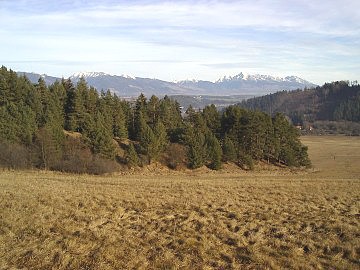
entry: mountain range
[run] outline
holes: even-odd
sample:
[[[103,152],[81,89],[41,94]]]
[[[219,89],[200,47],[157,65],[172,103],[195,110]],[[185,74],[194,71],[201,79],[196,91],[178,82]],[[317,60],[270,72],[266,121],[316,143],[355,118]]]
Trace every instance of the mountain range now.
[[[89,85],[94,87],[98,90],[105,90],[109,89],[113,92],[122,97],[135,97],[142,93],[148,96],[155,95],[159,96],[168,95],[212,95],[216,96],[221,95],[262,95],[281,90],[291,90],[315,87],[316,85],[310,82],[295,76],[288,76],[283,78],[279,77],[275,77],[268,75],[247,75],[240,73],[234,76],[224,77],[214,82],[201,80],[189,80],[174,82],[170,82],[157,79],[134,77],[123,75],[112,75],[101,72],[82,72],[71,75],[70,78],[74,84],[83,76]],[[18,72],[19,75],[25,75],[31,82],[36,83],[41,76],[47,84],[52,84],[57,80],[61,80],[61,78],[41,74],[25,72]]]

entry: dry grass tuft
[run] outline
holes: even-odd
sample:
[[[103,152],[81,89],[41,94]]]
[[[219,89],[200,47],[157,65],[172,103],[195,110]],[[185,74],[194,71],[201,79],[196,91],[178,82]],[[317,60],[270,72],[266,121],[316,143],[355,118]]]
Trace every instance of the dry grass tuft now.
[[[355,269],[360,267],[360,218],[360,171],[357,154],[360,147],[360,139],[337,137],[308,137],[303,140],[308,145],[315,166],[313,170],[294,173],[287,171],[262,171],[234,173],[215,173],[203,170],[195,172],[185,172],[181,175],[154,175],[100,176],[75,175],[47,172],[20,172],[4,171],[0,173],[0,269]],[[335,152],[338,163],[333,163],[333,159],[326,159],[326,155]]]

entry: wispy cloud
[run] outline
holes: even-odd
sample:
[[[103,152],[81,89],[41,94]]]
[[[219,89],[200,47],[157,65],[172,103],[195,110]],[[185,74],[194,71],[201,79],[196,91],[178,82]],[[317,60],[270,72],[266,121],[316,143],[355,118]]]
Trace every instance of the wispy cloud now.
[[[272,0],[242,1],[93,1],[78,0],[74,1],[12,1],[2,0],[0,4],[0,37],[2,41],[0,45],[0,62],[14,64],[16,68],[25,67],[25,63],[42,64],[37,68],[47,68],[41,72],[67,73],[76,68],[88,70],[93,67],[112,69],[112,73],[126,73],[128,69],[137,75],[179,79],[204,76],[203,79],[214,79],[223,73],[239,72],[243,70],[271,73],[289,73],[302,74],[320,84],[325,80],[339,79],[330,67],[336,66],[345,70],[342,74],[360,74],[360,24],[360,1],[344,0],[340,4],[338,0],[317,1],[303,0],[281,1]],[[352,73],[347,67],[351,62]]]

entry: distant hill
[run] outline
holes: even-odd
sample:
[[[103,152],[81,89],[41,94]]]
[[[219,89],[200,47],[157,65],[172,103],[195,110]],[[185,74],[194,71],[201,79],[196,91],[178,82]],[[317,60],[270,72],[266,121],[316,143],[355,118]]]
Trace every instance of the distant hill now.
[[[25,76],[33,83],[37,83],[40,77],[42,77],[47,85],[51,85],[52,84],[58,80],[59,82],[61,79],[61,78],[50,76],[49,76],[45,74],[41,74],[29,72],[17,72],[18,76]]]
[[[273,115],[279,111],[287,115],[295,125],[306,127],[312,124],[319,124],[321,120],[323,125],[325,121],[350,121],[356,123],[360,123],[360,85],[356,82],[350,83],[346,81],[339,81],[331,83],[327,83],[322,86],[303,90],[289,91],[283,91],[270,94],[245,100],[237,105],[249,109],[263,111]],[[330,125],[335,123],[327,123]]]
[[[245,75],[242,73],[232,77],[225,77],[214,82],[206,81],[199,81],[191,80],[176,82],[169,82],[161,80],[148,78],[132,77],[124,75],[119,76],[107,74],[103,72],[80,72],[69,77],[75,84],[83,76],[89,85],[95,87],[98,91],[110,89],[113,92],[122,97],[136,97],[141,93],[147,96],[156,95],[160,96],[169,95],[211,95],[215,96],[236,95],[262,95],[281,90],[290,90],[307,88],[316,86],[317,85],[295,76],[288,76],[283,78],[266,75]],[[62,79],[42,74],[31,73],[25,72],[18,72],[18,74],[27,76],[31,82],[36,83],[41,76],[48,85],[56,81]]]

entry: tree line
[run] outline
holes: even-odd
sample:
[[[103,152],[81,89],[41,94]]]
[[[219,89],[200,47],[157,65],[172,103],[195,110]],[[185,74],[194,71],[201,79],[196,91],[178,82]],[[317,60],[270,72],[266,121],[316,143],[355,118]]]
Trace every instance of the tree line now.
[[[350,82],[348,81],[337,81],[330,83],[326,83],[322,86],[315,87],[315,88],[292,91],[282,91],[264,96],[250,99],[243,101],[239,106],[249,109],[256,110],[260,110],[272,114],[279,112],[286,114],[292,121],[296,125],[305,125],[305,123],[313,123],[316,121],[345,121],[360,122],[360,86],[357,81]]]
[[[2,66],[0,72],[0,165],[11,167],[30,167],[73,172],[99,173],[116,170],[121,166],[133,167],[146,165],[154,161],[162,162],[174,169],[183,163],[188,167],[194,169],[205,165],[214,170],[220,169],[224,162],[233,162],[247,169],[252,169],[255,162],[262,160],[270,163],[291,166],[308,166],[310,162],[307,153],[307,148],[300,143],[298,131],[292,126],[284,115],[279,113],[271,117],[264,112],[247,110],[236,106],[231,106],[220,112],[214,105],[208,106],[201,111],[195,110],[190,106],[183,115],[179,103],[167,97],[159,98],[153,95],[149,99],[141,94],[135,101],[125,101],[109,91],[99,91],[88,85],[83,77],[75,86],[70,79],[61,79],[48,87],[41,77],[37,84],[32,84],[25,76],[19,76],[13,71]]]

